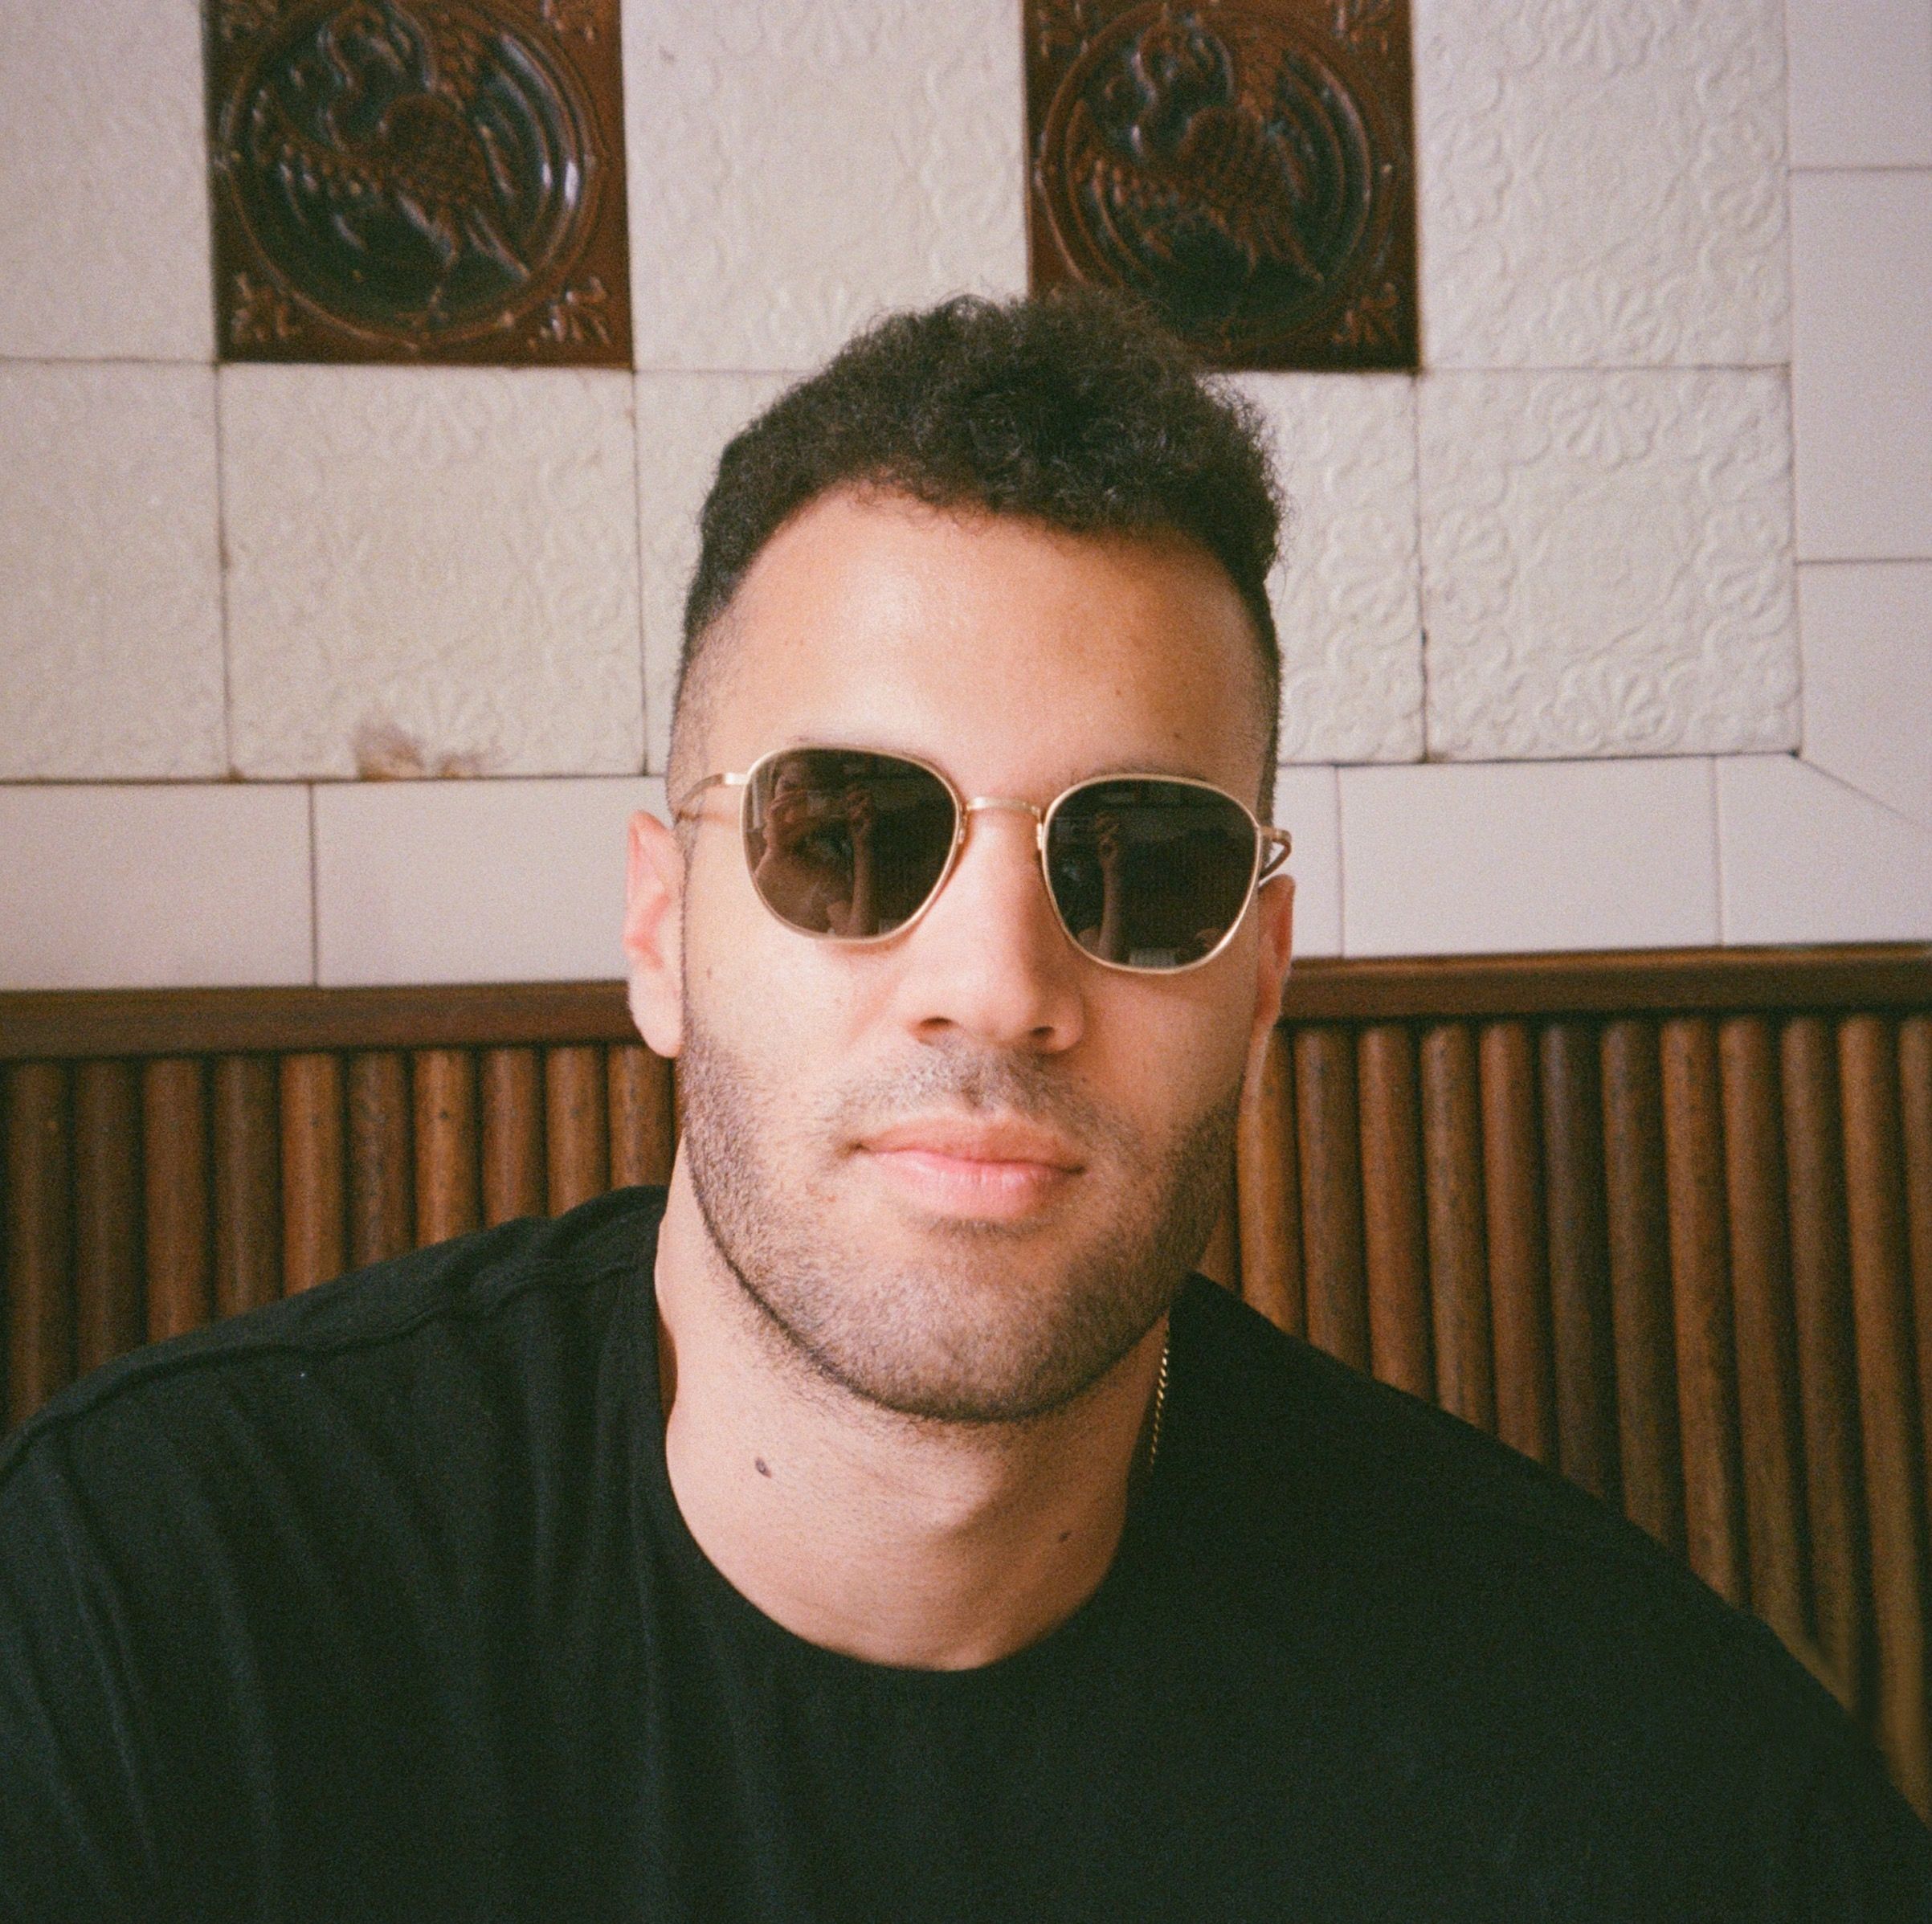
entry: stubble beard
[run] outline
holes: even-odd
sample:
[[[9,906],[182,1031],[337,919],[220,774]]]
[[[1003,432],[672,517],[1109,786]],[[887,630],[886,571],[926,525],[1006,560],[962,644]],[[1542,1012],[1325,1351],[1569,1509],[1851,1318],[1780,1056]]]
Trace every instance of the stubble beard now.
[[[873,1406],[909,1416],[960,1424],[1023,1424],[1067,1407],[1111,1370],[1167,1312],[1211,1231],[1225,1197],[1240,1088],[1155,1142],[1094,1103],[1040,1059],[1003,1052],[931,1049],[895,1070],[859,1079],[811,1109],[709,1032],[688,1005],[681,1062],[684,1141],[696,1200],[724,1265],[785,1352],[807,1371]],[[1017,1113],[1068,1135],[1089,1159],[1079,1183],[1113,1178],[1112,1207],[1086,1209],[1096,1228],[1076,1248],[1036,1225],[938,1221],[926,1226],[927,1254],[916,1262],[867,1248],[842,1223],[837,1182],[855,1139],[896,1119],[938,1109]]]

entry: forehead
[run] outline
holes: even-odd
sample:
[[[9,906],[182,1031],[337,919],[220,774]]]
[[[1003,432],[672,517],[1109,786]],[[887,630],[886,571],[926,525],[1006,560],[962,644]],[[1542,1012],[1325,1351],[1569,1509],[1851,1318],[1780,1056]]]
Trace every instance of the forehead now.
[[[1261,672],[1248,615],[1227,576],[1208,553],[1178,537],[1076,536],[1012,517],[933,509],[900,496],[843,492],[822,498],[787,523],[761,553],[733,599],[728,660],[709,729],[711,766],[734,768],[788,741],[833,741],[914,752],[940,765],[971,791],[1025,795],[1101,768],[1144,767],[1195,774],[1244,793],[1255,784],[1265,735]]]

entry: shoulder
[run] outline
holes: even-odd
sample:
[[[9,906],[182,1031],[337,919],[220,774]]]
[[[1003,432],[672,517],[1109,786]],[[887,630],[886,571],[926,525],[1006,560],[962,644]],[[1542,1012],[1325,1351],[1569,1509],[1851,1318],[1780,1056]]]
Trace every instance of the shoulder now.
[[[1281,1331],[1223,1291],[1197,1283],[1177,1307],[1172,1423],[1188,1509],[1212,1535],[1208,1556],[1223,1563],[1231,1613],[1296,1612],[1321,1622],[1334,1647],[1352,1650],[1358,1670],[1481,1719],[1494,1711],[1532,1744],[1589,1730],[1606,1746],[1696,1755],[1713,1730],[1722,1730],[1728,1750],[1760,1736],[1807,1774],[1820,1755],[1853,1756],[1864,1743],[1835,1701],[1760,1621],[1719,1599],[1683,1562],[1606,1503],[1446,1412],[1361,1375]]]
[[[492,1370],[491,1361],[529,1350],[541,1359],[562,1345],[597,1343],[627,1278],[647,1275],[664,1192],[632,1188],[609,1194],[554,1219],[522,1219],[382,1262],[282,1301],[134,1351],[95,1371],[55,1396],[0,1448],[0,1497],[31,1464],[51,1453],[84,1456],[110,1449],[117,1437],[147,1452],[170,1433],[195,1436],[244,1418],[288,1428],[331,1411],[348,1421],[357,1401],[392,1403],[428,1379],[455,1390],[457,1379],[488,1374],[509,1385],[517,1375]]]

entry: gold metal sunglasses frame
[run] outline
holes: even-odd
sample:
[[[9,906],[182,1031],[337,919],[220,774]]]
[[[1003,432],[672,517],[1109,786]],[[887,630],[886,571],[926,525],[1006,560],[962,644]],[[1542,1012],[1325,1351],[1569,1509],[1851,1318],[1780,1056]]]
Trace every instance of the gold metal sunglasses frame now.
[[[1235,938],[1261,884],[1277,873],[1292,851],[1292,838],[1287,830],[1265,824],[1238,798],[1210,782],[1158,771],[1109,771],[1068,785],[1044,809],[1020,799],[990,796],[967,797],[942,770],[915,755],[843,744],[799,743],[768,751],[744,770],[709,774],[688,789],[672,807],[674,820],[694,816],[697,799],[712,788],[740,789],[739,835],[749,868],[750,812],[753,786],[766,766],[785,756],[804,752],[872,756],[907,764],[932,775],[953,801],[955,822],[950,848],[933,886],[912,914],[890,930],[872,936],[848,936],[802,928],[778,913],[754,884],[754,893],[763,907],[781,925],[807,938],[855,947],[873,946],[899,938],[916,925],[943,891],[964,848],[970,816],[986,811],[1009,811],[1032,818],[1043,882],[1056,919],[1075,953],[1102,967],[1138,975],[1176,975],[1203,966],[1219,955]],[[1127,781],[1148,781],[1206,791],[1231,803],[1246,816],[1256,831],[1254,860],[1241,907],[1214,947],[1191,961],[1166,969],[1112,961],[1080,946],[1054,897],[1047,851],[1053,819],[1069,798],[1093,786]]]

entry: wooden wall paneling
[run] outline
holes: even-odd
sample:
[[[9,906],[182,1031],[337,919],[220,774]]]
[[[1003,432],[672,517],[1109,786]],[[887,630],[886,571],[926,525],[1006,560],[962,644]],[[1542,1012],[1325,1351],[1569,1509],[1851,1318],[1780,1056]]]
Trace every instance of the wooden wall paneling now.
[[[1916,1373],[1900,1162],[1902,1154],[1895,1033],[1885,1018],[1869,1015],[1848,1017],[1840,1023],[1839,1040],[1853,1305],[1877,1660],[1876,1707],[1879,1738],[1895,1777],[1921,1814],[1932,1819],[1932,1743],[1926,1697],[1925,1519],[1916,1404]]]
[[[545,1121],[542,1070],[538,1052],[533,1048],[496,1048],[480,1052],[477,1069],[480,1113],[480,1176],[482,1220],[488,1225],[545,1212]]]
[[[292,1294],[335,1278],[345,1268],[345,1133],[342,1063],[333,1052],[305,1052],[284,1056],[280,1064],[284,1293]]]
[[[1920,1431],[1926,1456],[1925,1487],[1932,1502],[1932,1014],[1907,1017],[1899,1023],[1899,1060],[1904,1186],[1918,1379]]]
[[[1303,1241],[1308,1338],[1314,1344],[1361,1370],[1370,1365],[1358,1117],[1353,1038],[1347,1028],[1330,1025],[1303,1025],[1293,1031],[1299,1172],[1303,1206]]]
[[[415,1137],[416,1239],[421,1246],[472,1232],[479,1225],[479,1178],[475,1066],[470,1053],[460,1048],[417,1051],[412,1064]]]
[[[73,1152],[69,1071],[63,1062],[16,1062],[6,1075],[5,1154],[7,1234],[5,1248],[8,1408],[12,1424],[22,1422],[73,1377],[75,1367],[74,1306],[71,1285]]]
[[[1237,1163],[1242,1289],[1244,1300],[1282,1329],[1300,1336],[1305,1330],[1299,1175],[1292,1044],[1288,1033],[1279,1023],[1272,1030],[1260,1069],[1244,1089],[1239,1129]]]
[[[1436,1380],[1432,1341],[1419,1113],[1414,1040],[1404,1024],[1374,1024],[1363,1028],[1358,1037],[1358,1071],[1370,1364],[1377,1378],[1423,1398],[1434,1398]]]
[[[170,1056],[150,1060],[143,1066],[142,1091],[147,1334],[157,1340],[203,1326],[213,1313],[209,1113],[206,1066],[198,1056]]]
[[[1610,1292],[1599,1034],[1594,1024],[1558,1022],[1542,1030],[1538,1044],[1558,1463],[1566,1475],[1612,1505],[1620,1501],[1615,1353]]]
[[[73,1264],[76,1369],[84,1374],[144,1342],[146,1321],[141,1252],[143,1192],[141,1161],[141,1104],[139,1080],[134,1064],[119,1060],[83,1060],[74,1065],[75,1196]]]
[[[1662,1024],[1660,1041],[1668,1209],[1677,1340],[1678,1402],[1684,1464],[1687,1555],[1693,1570],[1727,1599],[1749,1606],[1748,1573],[1738,1440],[1735,1343],[1729,1281],[1730,1262],[1716,1026],[1706,1018],[1679,1018]]]
[[[280,1094],[276,1064],[266,1055],[222,1056],[214,1062],[212,1097],[214,1313],[225,1317],[267,1304],[281,1296]]]
[[[545,1106],[549,1211],[554,1215],[606,1192],[610,1187],[609,1118],[602,1049],[598,1046],[579,1044],[549,1048],[545,1060]]]
[[[347,1170],[348,1262],[355,1268],[406,1252],[414,1244],[413,1121],[408,1064],[400,1051],[361,1051],[349,1057],[347,1072]]]
[[[672,1121],[672,1064],[640,1043],[611,1044],[607,1054],[607,1082],[609,1101],[611,1179],[614,1187],[666,1184],[670,1179],[676,1144]]]
[[[1493,1434],[1497,1428],[1493,1350],[1485,1222],[1481,1093],[1474,1034],[1468,1024],[1433,1023],[1420,1036],[1419,1060],[1426,1211],[1437,1400],[1453,1414]]]
[[[1485,1225],[1496,1364],[1497,1433],[1505,1443],[1544,1463],[1558,1462],[1547,1256],[1534,1047],[1527,1023],[1512,1021],[1485,1024],[1479,1039],[1478,1060],[1482,1107]]]
[[[1803,1446],[1812,1587],[1817,1640],[1830,1685],[1854,1714],[1864,1707],[1869,1613],[1862,1476],[1836,1028],[1828,1018],[1803,1015],[1785,1022],[1779,1040],[1792,1289],[1792,1317]]]
[[[1677,1555],[1685,1550],[1685,1505],[1669,1237],[1659,1038],[1650,1021],[1626,1018],[1605,1024],[1601,1043],[1607,1211],[1620,1466],[1625,1513]]]
[[[1807,1568],[1801,1415],[1799,1403],[1779,1060],[1771,1022],[1760,1015],[1727,1018],[1719,1027],[1718,1044],[1740,1441],[1753,1608],[1794,1649],[1819,1669]]]

